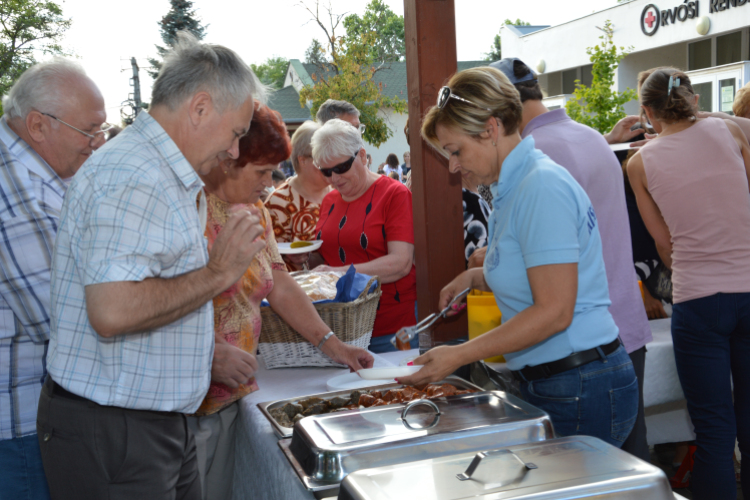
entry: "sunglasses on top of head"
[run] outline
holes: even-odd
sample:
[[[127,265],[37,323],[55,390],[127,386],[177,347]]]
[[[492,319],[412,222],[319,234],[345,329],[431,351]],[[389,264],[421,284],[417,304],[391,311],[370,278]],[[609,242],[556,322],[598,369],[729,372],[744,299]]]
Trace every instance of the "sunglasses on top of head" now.
[[[358,154],[357,150],[351,158],[346,161],[334,166],[330,168],[325,168],[325,169],[318,167],[320,171],[323,175],[327,177],[331,177],[333,173],[340,175],[348,172],[351,168]]]
[[[447,104],[451,98],[470,104],[478,108],[486,110],[492,112],[492,110],[464,98],[458,96],[452,93],[451,89],[447,86],[443,86],[438,93],[437,106],[439,109],[443,109]]]

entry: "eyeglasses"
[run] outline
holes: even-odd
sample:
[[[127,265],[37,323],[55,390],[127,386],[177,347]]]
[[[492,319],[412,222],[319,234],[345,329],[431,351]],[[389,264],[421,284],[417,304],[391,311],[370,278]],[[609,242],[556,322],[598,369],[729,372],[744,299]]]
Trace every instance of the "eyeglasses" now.
[[[334,172],[339,175],[344,174],[350,170],[359,152],[358,150],[350,159],[331,168],[321,169],[323,168],[318,167],[320,171],[323,175],[327,177],[331,177]]]
[[[451,89],[447,86],[443,86],[440,90],[438,94],[437,102],[437,106],[439,109],[443,109],[451,98],[470,104],[481,109],[484,109],[492,113],[492,110],[483,106],[481,106],[471,101],[458,96],[452,93]]]
[[[366,125],[364,124],[360,124],[358,127],[359,132],[362,136],[363,135],[366,129]]]
[[[106,141],[108,137],[109,132],[114,127],[111,125],[107,126],[107,127],[95,132],[94,134],[90,134],[79,129],[52,115],[48,113],[40,112],[41,114],[49,117],[84,135],[90,139],[90,141],[97,142],[102,140]]]

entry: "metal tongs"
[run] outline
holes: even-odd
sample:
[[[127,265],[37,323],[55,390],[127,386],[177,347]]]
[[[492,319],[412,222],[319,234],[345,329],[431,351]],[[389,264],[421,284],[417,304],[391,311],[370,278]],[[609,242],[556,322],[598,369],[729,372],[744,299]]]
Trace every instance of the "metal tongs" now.
[[[420,333],[432,327],[438,320],[443,319],[456,303],[465,298],[471,290],[471,288],[467,288],[456,295],[444,309],[438,314],[432,313],[414,326],[406,327],[402,327],[391,339],[391,343],[398,348],[404,350],[401,346],[405,346],[405,350],[409,349],[409,344],[412,339]]]

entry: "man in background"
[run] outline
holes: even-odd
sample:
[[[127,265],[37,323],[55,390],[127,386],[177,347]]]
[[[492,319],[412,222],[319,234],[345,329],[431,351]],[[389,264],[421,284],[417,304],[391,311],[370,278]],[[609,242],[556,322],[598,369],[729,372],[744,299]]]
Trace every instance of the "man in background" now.
[[[408,151],[403,154],[404,163],[401,166],[402,174],[404,177],[409,173],[411,169],[410,160],[410,152]]]
[[[70,179],[93,152],[106,141],[106,133],[101,129],[106,117],[102,95],[80,66],[65,59],[60,58],[47,62],[35,64],[24,72],[3,99],[4,116],[0,120],[0,220],[2,244],[0,248],[0,316],[0,493],[0,498],[17,499],[49,499],[49,493],[41,458],[36,426],[39,397],[46,374],[46,358],[50,329],[50,266],[63,200]]]

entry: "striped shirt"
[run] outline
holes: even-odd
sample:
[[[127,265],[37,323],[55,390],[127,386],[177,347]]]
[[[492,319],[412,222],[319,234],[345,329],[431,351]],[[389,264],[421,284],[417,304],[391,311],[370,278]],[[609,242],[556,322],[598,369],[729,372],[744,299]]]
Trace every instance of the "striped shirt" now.
[[[65,183],[33,149],[12,131],[3,116],[0,124],[0,441],[36,433],[36,417],[40,390],[46,374],[45,363],[49,334],[50,282],[50,266],[53,246],[66,187]]]
[[[207,246],[196,209],[196,200],[203,183],[176,145],[155,119],[143,111],[133,124],[95,153],[76,174],[65,198],[53,259],[51,324],[48,369],[53,379],[66,390],[101,404],[132,409],[194,413],[208,390],[214,345],[213,310],[210,302],[173,323],[153,330],[107,338],[100,337],[90,325],[86,311],[84,286],[109,282],[138,281],[154,277],[170,279],[204,267],[208,261]]]

